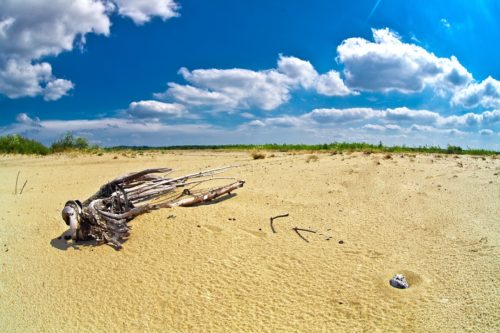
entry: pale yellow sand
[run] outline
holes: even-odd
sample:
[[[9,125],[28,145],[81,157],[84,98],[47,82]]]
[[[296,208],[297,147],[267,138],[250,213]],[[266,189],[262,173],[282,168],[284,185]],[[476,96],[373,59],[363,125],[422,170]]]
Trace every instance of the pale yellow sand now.
[[[5,156],[0,158],[0,332],[48,332],[61,331],[140,332],[144,331],[185,332],[396,332],[499,332],[500,321],[500,159],[422,155],[384,159],[383,155],[346,154],[340,155],[318,154],[319,161],[307,163],[308,154],[294,155],[280,153],[262,160],[252,160],[248,153],[189,151],[149,154],[132,158],[119,154],[35,157]],[[59,213],[67,199],[84,199],[95,192],[101,184],[121,174],[150,167],[170,166],[181,174],[227,164],[240,164],[240,169],[229,172],[248,182],[233,198],[215,204],[191,208],[165,209],[141,216],[132,222],[132,235],[120,252],[108,246],[72,246],[56,238],[67,229]],[[407,274],[411,287],[407,290],[395,290],[387,282],[394,273]],[[29,181],[22,195],[13,196],[16,173],[21,170],[19,184]],[[317,234],[304,233],[309,243],[299,238],[292,227],[312,228]],[[270,230],[269,217],[288,212],[290,217],[275,220],[276,234]]]

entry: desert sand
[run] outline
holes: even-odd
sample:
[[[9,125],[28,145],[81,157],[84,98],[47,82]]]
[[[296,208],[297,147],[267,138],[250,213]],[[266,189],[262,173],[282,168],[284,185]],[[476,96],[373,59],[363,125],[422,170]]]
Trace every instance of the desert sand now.
[[[84,155],[71,154],[42,157],[0,156],[0,332],[141,332],[145,331],[184,332],[497,332],[500,326],[500,160],[488,157],[393,154],[387,160],[383,154],[316,154],[318,160],[311,159],[309,154],[268,153],[265,159],[253,160],[248,152],[177,151],[164,153]],[[67,199],[86,199],[104,183],[122,174],[151,167],[171,166],[179,174],[230,164],[240,165],[227,174],[247,181],[234,197],[211,204],[188,208],[162,209],[133,219],[131,236],[120,252],[107,245],[96,246],[57,239],[67,230],[60,213]],[[389,286],[389,279],[396,273],[404,273],[410,282],[410,289],[398,290]],[[14,195],[15,179],[19,170],[19,187],[28,180],[22,195]],[[313,230],[317,233],[302,232],[308,243],[294,232],[294,227]],[[274,220],[275,234],[270,227],[270,217],[284,213],[290,216]]]

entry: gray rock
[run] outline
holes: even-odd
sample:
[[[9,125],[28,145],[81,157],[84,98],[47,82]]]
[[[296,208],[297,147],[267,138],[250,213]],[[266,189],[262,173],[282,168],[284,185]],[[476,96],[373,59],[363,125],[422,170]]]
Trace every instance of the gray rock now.
[[[405,289],[409,288],[409,285],[404,275],[402,274],[396,274],[390,281],[390,285],[393,287],[400,289]]]

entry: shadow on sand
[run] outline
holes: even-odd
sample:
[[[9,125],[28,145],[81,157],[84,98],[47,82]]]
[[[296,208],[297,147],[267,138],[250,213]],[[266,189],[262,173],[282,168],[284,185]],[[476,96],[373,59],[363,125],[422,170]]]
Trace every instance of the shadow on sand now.
[[[55,238],[50,241],[51,246],[59,250],[65,251],[71,248],[78,250],[82,247],[93,246],[99,245],[98,244],[95,240],[83,241],[74,242],[74,241],[70,239],[70,233],[68,229],[67,231],[63,232],[60,236]]]

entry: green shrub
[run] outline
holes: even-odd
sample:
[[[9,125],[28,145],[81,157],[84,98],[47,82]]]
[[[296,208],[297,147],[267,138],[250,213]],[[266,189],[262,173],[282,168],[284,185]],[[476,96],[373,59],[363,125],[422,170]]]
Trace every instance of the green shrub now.
[[[0,152],[4,153],[25,154],[34,154],[45,155],[49,153],[49,149],[39,142],[31,139],[25,138],[16,134],[14,135],[0,136]]]
[[[60,139],[51,144],[51,148],[52,152],[62,152],[70,150],[85,150],[89,149],[89,144],[86,138],[82,137],[75,137],[72,133],[68,132]],[[91,148],[95,149],[95,145]]]

